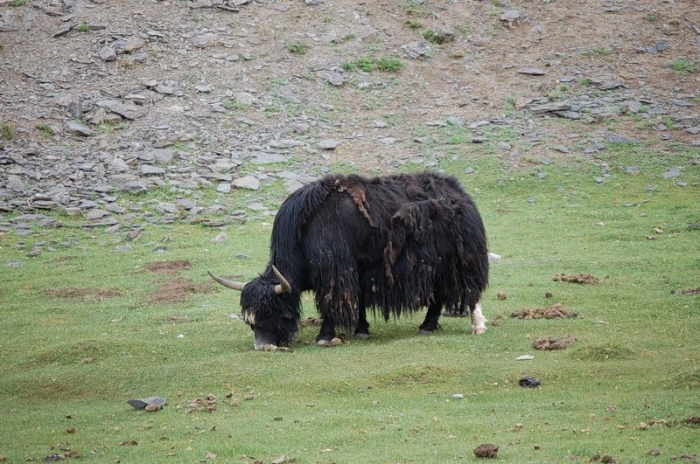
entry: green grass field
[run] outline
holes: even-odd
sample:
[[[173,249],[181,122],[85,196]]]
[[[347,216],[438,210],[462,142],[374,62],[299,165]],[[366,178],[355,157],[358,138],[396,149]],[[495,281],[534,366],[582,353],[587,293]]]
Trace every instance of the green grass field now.
[[[424,313],[396,321],[371,320],[372,339],[329,349],[311,345],[318,328],[304,327],[292,353],[254,352],[252,331],[230,314],[239,314],[238,294],[209,282],[206,270],[250,280],[265,268],[272,220],[226,226],[227,242],[211,242],[220,231],[192,224],[149,226],[128,252],[115,252],[121,238],[99,231],[68,227],[36,230],[32,236],[0,235],[0,412],[0,453],[6,462],[39,461],[55,454],[80,453],[80,462],[120,463],[272,462],[321,463],[409,463],[476,462],[472,449],[485,442],[499,445],[498,463],[587,462],[596,455],[610,455],[619,463],[694,462],[682,456],[700,458],[700,408],[700,294],[678,294],[700,286],[700,167],[689,162],[698,152],[672,156],[620,149],[606,154],[611,174],[601,185],[595,181],[601,170],[587,161],[560,161],[523,170],[511,169],[490,155],[468,160],[476,173],[462,176],[467,160],[444,163],[441,167],[460,178],[479,206],[489,235],[490,249],[503,259],[492,265],[491,284],[483,299],[488,331],[479,337],[470,335],[468,318],[441,318],[443,330],[429,337],[416,334]],[[578,314],[578,318],[522,320],[509,317],[512,312],[556,304]],[[166,397],[169,403],[161,412],[134,411],[125,400],[155,395]],[[569,336],[577,338],[566,350],[540,351],[531,347],[536,338]],[[599,278],[596,284],[555,283],[553,276],[586,272]],[[150,262],[186,260],[191,265],[170,273],[148,271]],[[174,282],[189,292],[184,301],[153,300]],[[211,393],[217,397],[217,410],[188,412],[190,403]],[[70,244],[32,259],[24,256],[38,242]],[[661,174],[672,166],[684,166],[681,187]],[[541,380],[541,389],[522,388],[517,381],[527,375]],[[315,316],[311,294],[304,301],[305,316]],[[166,235],[170,239],[165,254],[153,253]],[[639,175],[625,172],[628,165],[640,166]],[[8,262],[22,262],[20,269],[6,267]],[[533,360],[516,361],[527,353]]]

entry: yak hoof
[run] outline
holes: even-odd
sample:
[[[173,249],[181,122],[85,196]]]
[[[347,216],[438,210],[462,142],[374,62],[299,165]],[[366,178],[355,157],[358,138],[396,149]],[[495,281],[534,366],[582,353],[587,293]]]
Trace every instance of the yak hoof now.
[[[366,340],[370,338],[370,334],[368,333],[356,333],[354,336],[355,339],[360,340]]]
[[[472,334],[475,335],[480,335],[485,333],[487,329],[487,328],[483,326],[479,327],[472,326]]]
[[[326,339],[319,339],[315,341],[315,344],[319,346],[330,346],[330,340]]]

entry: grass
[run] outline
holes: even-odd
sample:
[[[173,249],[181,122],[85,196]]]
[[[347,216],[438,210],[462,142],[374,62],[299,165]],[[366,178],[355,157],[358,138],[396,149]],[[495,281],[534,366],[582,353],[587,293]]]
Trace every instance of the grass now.
[[[54,130],[53,129],[49,124],[41,123],[35,126],[37,130],[38,130],[48,137],[54,134]]]
[[[403,63],[399,58],[392,56],[377,58],[363,56],[354,61],[341,63],[341,68],[347,71],[351,71],[360,70],[367,73],[377,70],[385,72],[399,72],[403,67]]]
[[[451,36],[447,36],[443,34],[437,33],[432,30],[426,30],[423,34],[424,39],[431,43],[438,44],[443,44],[452,40],[453,39]]]
[[[289,52],[295,54],[304,55],[308,51],[309,47],[308,45],[300,41],[297,41],[286,45],[286,47]]]
[[[78,25],[73,29],[78,32],[85,33],[90,31],[90,28],[88,24],[83,23]]]
[[[584,51],[581,56],[588,57],[599,57],[606,56],[610,55],[612,51],[608,48],[598,47],[592,49]]]
[[[471,451],[482,442],[500,445],[498,462],[586,462],[596,454],[613,456],[619,462],[654,463],[687,453],[698,453],[697,428],[681,421],[700,415],[697,335],[700,331],[700,296],[671,294],[699,286],[700,231],[688,226],[700,222],[700,173],[689,161],[700,156],[697,150],[664,155],[641,147],[611,147],[601,154],[612,176],[598,186],[599,165],[585,159],[571,159],[523,169],[481,152],[442,162],[439,167],[458,176],[477,203],[486,224],[492,251],[503,257],[492,267],[490,287],[483,299],[486,318],[499,321],[482,336],[469,336],[467,319],[442,318],[442,331],[428,338],[416,335],[423,314],[396,321],[371,320],[372,339],[326,350],[310,345],[318,328],[303,328],[293,353],[254,353],[250,328],[228,315],[239,312],[237,294],[209,283],[207,269],[243,280],[254,278],[267,264],[270,220],[214,229],[184,224],[148,225],[129,253],[117,253],[114,248],[125,243],[123,235],[80,229],[80,219],[60,216],[66,227],[34,230],[34,235],[18,237],[11,231],[0,235],[0,306],[4,318],[0,333],[0,408],[4,413],[0,436],[0,453],[9,462],[23,462],[77,449],[85,462],[193,463],[216,455],[214,462],[270,462],[284,455],[287,462],[478,462]],[[556,303],[580,315],[573,320],[518,320],[508,317],[513,311]],[[154,291],[178,277],[196,286],[181,302],[152,302]],[[577,341],[566,350],[541,352],[531,348],[538,336],[576,336]],[[132,410],[126,399],[161,395],[169,399],[165,410],[151,414]],[[149,262],[187,260],[192,266],[169,275],[145,270]],[[600,281],[590,286],[552,281],[554,274],[593,273]],[[217,411],[186,413],[189,403],[212,392],[218,399]],[[660,175],[670,167],[683,166],[684,189]],[[216,199],[232,209],[242,193],[223,197],[207,194],[199,201],[209,204]],[[526,374],[542,380],[542,389],[521,388],[517,381]],[[165,255],[152,252],[165,236],[170,237]],[[315,315],[311,294],[303,299],[306,315]],[[36,259],[25,256],[37,245],[46,249]],[[211,240],[223,230],[230,238],[222,244]],[[639,174],[627,175],[625,166],[639,166]],[[515,361],[522,353],[535,355],[532,361]],[[540,170],[548,172],[544,181],[530,174]],[[653,448],[661,449],[660,458],[646,455]],[[8,262],[22,262],[20,269],[5,267]],[[474,174],[461,175],[467,165],[474,168]],[[508,292],[505,301],[495,297],[498,291]],[[337,164],[334,169],[357,169]]]
[[[221,106],[225,109],[229,111],[233,111],[238,110],[238,111],[247,109],[248,107],[249,106],[244,103],[233,101],[229,99],[223,99],[221,102]]]
[[[679,74],[691,74],[696,72],[696,62],[682,58],[679,58],[672,61],[670,65],[671,69],[675,72]]]
[[[0,138],[8,141],[14,138],[16,131],[14,122],[7,122],[0,125]]]

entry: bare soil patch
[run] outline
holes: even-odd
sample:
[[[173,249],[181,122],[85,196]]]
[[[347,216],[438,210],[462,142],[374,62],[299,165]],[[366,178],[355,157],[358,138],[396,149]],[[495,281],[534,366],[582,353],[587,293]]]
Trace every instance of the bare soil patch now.
[[[174,277],[164,282],[154,291],[146,295],[146,300],[148,304],[178,304],[182,303],[192,294],[204,294],[213,292],[213,286],[208,283],[197,283],[190,280],[179,277]]]
[[[73,300],[79,300],[87,302],[91,302],[102,301],[111,298],[117,298],[123,296],[123,292],[121,290],[111,289],[76,288],[63,288],[61,289],[54,289],[46,290],[43,292],[46,297]]]
[[[178,272],[182,270],[187,270],[191,269],[191,263],[186,260],[175,260],[171,261],[160,261],[152,262],[146,265],[145,269],[151,272],[158,273],[173,273]]]

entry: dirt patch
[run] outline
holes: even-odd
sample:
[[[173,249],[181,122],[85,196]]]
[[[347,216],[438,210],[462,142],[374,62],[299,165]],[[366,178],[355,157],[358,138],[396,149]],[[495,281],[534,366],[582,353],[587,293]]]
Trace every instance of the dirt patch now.
[[[564,309],[560,303],[544,308],[526,309],[511,313],[512,318],[522,319],[526,320],[543,318],[547,319],[564,318],[573,318],[577,317],[577,313],[570,312]]]
[[[88,302],[102,301],[111,298],[117,298],[123,296],[123,292],[115,289],[103,289],[81,288],[63,288],[61,289],[54,289],[46,290],[42,293],[49,298],[55,298],[73,300],[78,300]]]
[[[573,336],[569,335],[561,339],[554,337],[541,337],[537,339],[533,342],[533,348],[540,350],[552,350],[565,349],[571,344],[577,340],[577,338]]]
[[[179,304],[184,302],[190,294],[207,293],[212,292],[212,285],[208,283],[198,283],[179,277],[175,277],[163,283],[154,291],[146,295],[146,300],[148,304]]]
[[[171,273],[178,272],[184,270],[188,270],[192,267],[190,262],[186,260],[176,260],[172,261],[158,261],[150,263],[144,267],[145,269],[151,272],[158,273]]]
[[[553,277],[553,281],[558,281],[575,283],[586,284],[593,284],[598,281],[597,277],[591,275],[586,273],[576,274],[566,274],[562,273]]]

